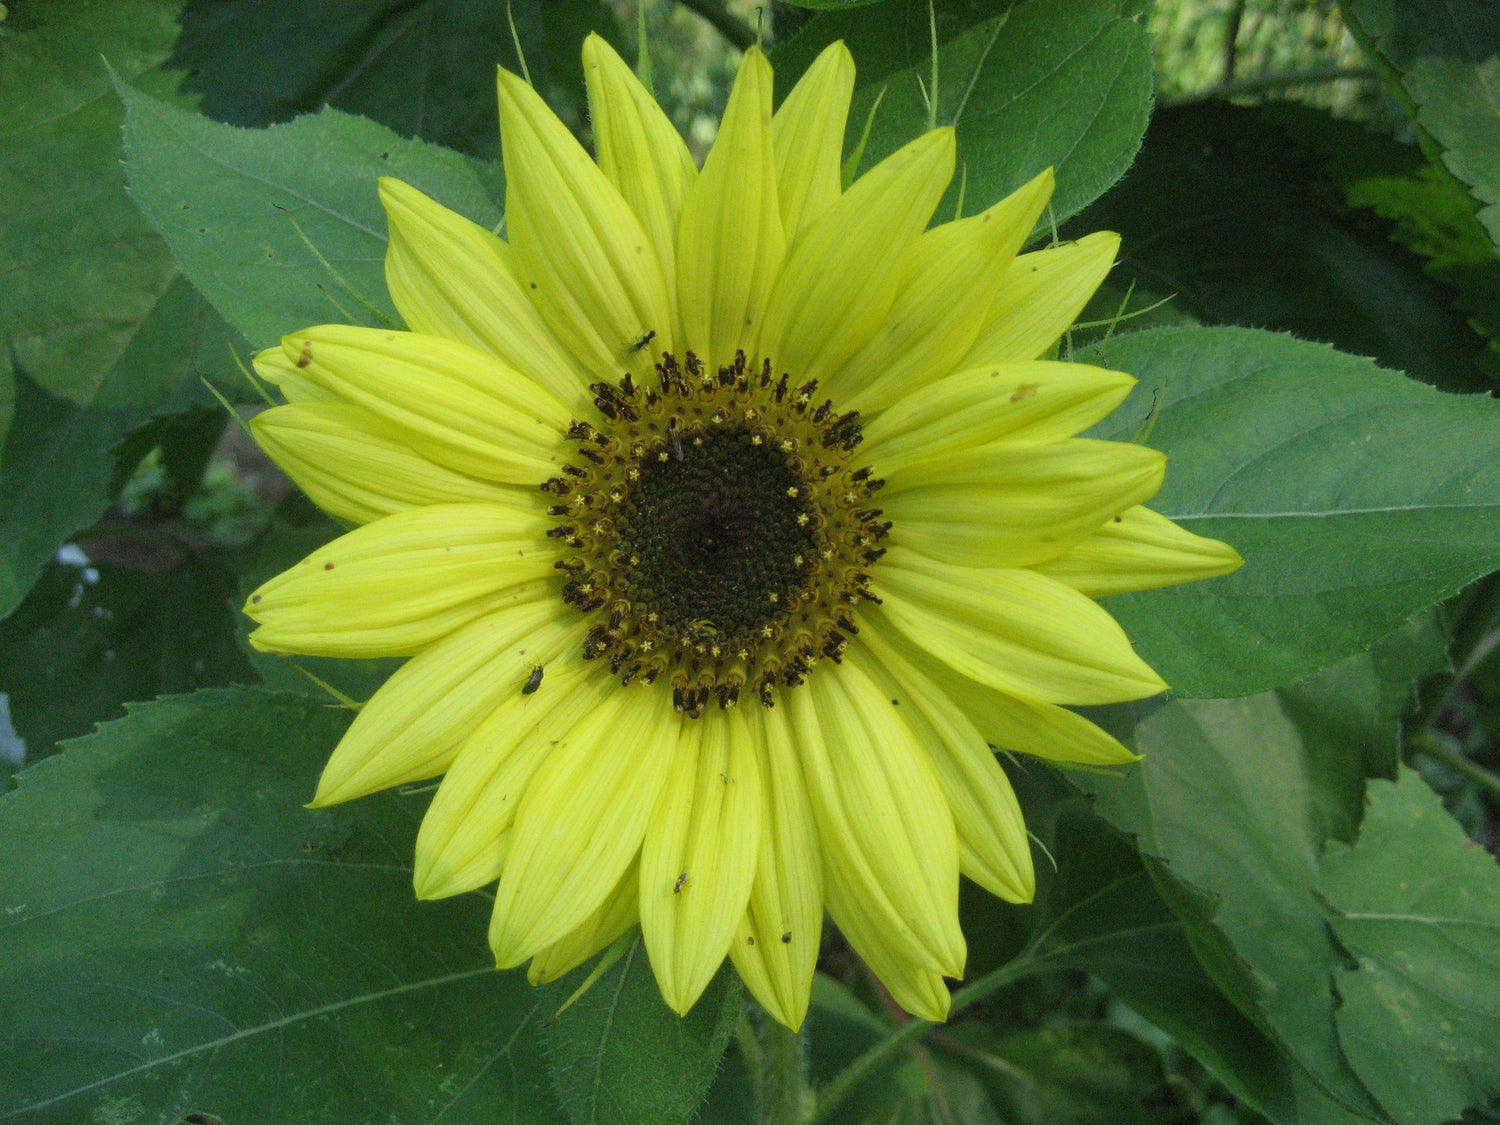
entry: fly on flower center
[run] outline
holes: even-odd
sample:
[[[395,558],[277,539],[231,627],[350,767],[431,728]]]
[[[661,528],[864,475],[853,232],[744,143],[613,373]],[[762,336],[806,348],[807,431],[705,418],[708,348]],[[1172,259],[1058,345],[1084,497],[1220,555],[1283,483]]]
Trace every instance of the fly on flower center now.
[[[594,383],[596,422],[574,420],[566,436],[577,445],[579,459],[540,487],[557,499],[548,511],[562,521],[549,533],[572,549],[557,565],[566,575],[562,598],[593,620],[584,643],[585,658],[606,659],[623,684],[668,684],[673,707],[696,719],[713,698],[727,709],[747,686],[771,707],[777,686],[795,687],[821,659],[840,660],[862,601],[874,601],[868,571],[885,551],[879,544],[891,528],[870,501],[884,482],[850,459],[860,440],[858,412],[838,413],[830,401],[818,402],[816,380],[799,385],[765,359],[755,370],[740,352],[732,364],[711,372],[689,351],[680,363],[668,353],[656,367],[657,386],[641,389],[628,374],[618,384]]]

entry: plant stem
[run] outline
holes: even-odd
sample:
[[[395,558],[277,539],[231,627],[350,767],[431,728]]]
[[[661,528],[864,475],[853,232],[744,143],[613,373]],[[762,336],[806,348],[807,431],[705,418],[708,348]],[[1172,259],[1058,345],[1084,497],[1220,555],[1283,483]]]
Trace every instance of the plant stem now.
[[[869,1077],[930,1028],[938,1025],[916,1018],[895,1029],[847,1066],[837,1077],[818,1092],[814,1110],[807,1125],[814,1125],[825,1120],[842,1101]],[[951,1010],[957,1012],[988,996],[1016,980],[1047,967],[1044,963],[1023,956],[958,990],[952,995]]]
[[[1412,739],[1412,751],[1430,757],[1464,775],[1486,790],[1494,797],[1500,798],[1500,777],[1474,762],[1456,748],[1440,732],[1426,731]]]
[[[756,1036],[759,1056],[755,1083],[759,1125],[808,1125],[811,1119],[813,1097],[808,1078],[805,1031],[793,1032],[762,1012]]]
[[[756,43],[759,37],[755,29],[727,10],[721,0],[678,0],[683,6],[694,12],[708,22],[736,47],[743,51]]]

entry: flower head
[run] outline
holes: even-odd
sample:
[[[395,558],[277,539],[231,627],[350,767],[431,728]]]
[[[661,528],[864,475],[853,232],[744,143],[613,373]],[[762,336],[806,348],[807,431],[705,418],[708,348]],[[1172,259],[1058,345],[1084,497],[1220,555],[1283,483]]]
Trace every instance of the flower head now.
[[[1077,438],[1123,400],[1134,381],[1118,372],[1042,359],[1108,271],[1118,240],[1107,233],[1020,255],[1053,186],[1049,170],[981,214],[928,228],[955,169],[952,130],[929,131],[843,189],[840,164],[854,65],[841,43],[827,49],[773,115],[770,65],[756,48],[745,54],[715,145],[701,170],[650,95],[600,38],[583,47],[598,151],[596,163],[523,80],[499,74],[507,242],[392,179],[379,185],[390,223],[388,286],[410,332],[325,325],[294,334],[256,361],[289,402],[254,419],[257,439],[321,507],[358,527],[258,589],[247,606],[261,650],[409,660],[361,710],[323,772],[317,804],[444,774],[417,838],[416,892],[439,898],[498,882],[489,942],[501,967],[529,962],[534,982],[565,973],[638,923],[665,1000],[685,1012],[728,954],[758,1001],[793,1028],[804,1018],[825,910],[905,1009],[939,1020],[966,959],[956,906],[961,872],[1010,902],[1032,897],[1031,854],[1019,807],[990,745],[1061,761],[1120,764],[1134,756],[1066,706],[1143,698],[1164,688],[1095,597],[1227,573],[1239,557],[1140,506],[1160,488],[1165,458],[1139,445]]]

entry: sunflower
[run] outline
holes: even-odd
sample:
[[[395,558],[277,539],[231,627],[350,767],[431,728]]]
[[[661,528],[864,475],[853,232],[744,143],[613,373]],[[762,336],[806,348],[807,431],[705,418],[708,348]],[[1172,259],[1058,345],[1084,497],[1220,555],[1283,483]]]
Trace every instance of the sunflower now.
[[[394,179],[379,183],[390,231],[386,280],[409,331],[340,326],[309,327],[256,359],[288,401],[253,420],[257,440],[320,507],[355,527],[251,595],[254,646],[277,653],[410,658],[360,710],[320,777],[317,806],[443,774],[416,840],[417,895],[451,896],[497,882],[489,940],[499,967],[528,963],[533,982],[556,979],[639,925],[664,1000],[685,1013],[728,955],[756,1000],[792,1029],[805,1017],[825,911],[905,1010],[941,1020],[967,954],[957,915],[960,873],[1012,903],[1031,899],[1034,875],[1023,816],[991,745],[1066,763],[1117,764],[1135,756],[1064,705],[1138,700],[1165,688],[1094,598],[1228,573],[1240,558],[1141,506],[1163,482],[1164,456],[1143,446],[1076,437],[1123,401],[1134,381],[1124,373],[1044,358],[1109,270],[1118,242],[1108,233],[1019,255],[1051,195],[1050,170],[982,213],[928,228],[956,166],[953,130],[928,131],[843,188],[840,163],[855,69],[842,43],[827,48],[773,114],[771,65],[757,48],[745,53],[714,145],[701,169],[650,94],[602,39],[584,44],[597,162],[522,79],[498,75],[508,238],[502,239]]]

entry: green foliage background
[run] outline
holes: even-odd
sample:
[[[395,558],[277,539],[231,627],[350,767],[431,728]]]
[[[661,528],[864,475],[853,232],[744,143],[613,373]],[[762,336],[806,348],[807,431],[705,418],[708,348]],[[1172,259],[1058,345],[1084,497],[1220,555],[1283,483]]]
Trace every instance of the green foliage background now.
[[[1106,602],[1175,695],[1092,715],[1148,757],[1117,776],[1008,763],[1037,840],[1038,900],[1017,909],[964,888],[971,971],[943,1028],[904,1020],[830,928],[808,1028],[809,1120],[832,1122],[1427,1124],[1500,1118],[1500,658],[1500,75],[1500,7],[1475,0],[934,0],[802,0],[761,10],[709,0],[633,4],[583,0],[309,0],[18,0],[0,21],[0,952],[0,1123],[369,1122],[758,1122],[762,1028],[727,968],[685,1021],[665,1010],[637,944],[559,1015],[588,970],[538,991],[488,961],[485,894],[418,904],[410,891],[411,844],[428,796],[415,788],[317,812],[301,807],[348,716],[316,681],[364,700],[392,662],[285,662],[248,651],[240,593],[339,531],[295,494],[231,425],[215,396],[252,408],[244,357],[305,323],[393,318],[382,275],[386,233],[373,179],[393,173],[490,226],[503,217],[492,67],[520,65],[587,143],[579,43],[593,29],[633,58],[645,25],[657,94],[700,156],[758,19],[783,93],[823,45],[842,37],[858,61],[850,150],[865,167],[937,121],[957,125],[963,175],[939,214],[977,211],[1052,164],[1059,190],[1038,242],[1107,227],[1124,235],[1121,263],[1062,352],[1134,373],[1141,385],[1097,436],[1147,440],[1172,458],[1158,509],[1241,550],[1248,565],[1228,579]]]

